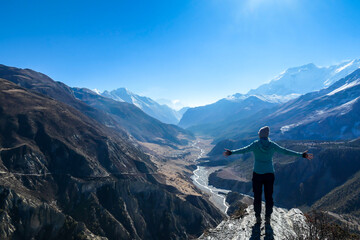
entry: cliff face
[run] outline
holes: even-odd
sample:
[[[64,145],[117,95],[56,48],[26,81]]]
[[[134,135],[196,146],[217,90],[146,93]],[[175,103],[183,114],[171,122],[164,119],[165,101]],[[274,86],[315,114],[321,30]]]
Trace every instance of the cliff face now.
[[[216,225],[222,219],[222,215],[210,204],[202,198],[193,196],[193,201],[185,201],[176,189],[162,184],[162,176],[157,173],[156,168],[147,155],[139,150],[120,132],[114,131],[76,109],[68,105],[38,93],[30,91],[4,79],[0,79],[0,231],[0,239],[94,239],[102,237],[109,239],[185,239],[200,235],[205,228]]]
[[[97,239],[106,239],[106,238],[98,236],[92,233],[86,228],[85,224],[76,222],[73,218],[62,213],[57,209],[50,205],[30,198],[27,195],[26,197],[6,188],[0,188],[0,205],[2,210],[0,214],[0,233],[1,239],[28,239],[33,236],[37,239]]]

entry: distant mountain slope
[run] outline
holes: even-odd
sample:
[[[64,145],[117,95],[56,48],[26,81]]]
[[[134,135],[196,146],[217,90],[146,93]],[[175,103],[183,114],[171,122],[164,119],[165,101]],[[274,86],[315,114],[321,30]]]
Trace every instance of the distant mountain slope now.
[[[178,125],[186,128],[198,134],[207,135],[219,138],[219,134],[229,126],[238,125],[239,120],[247,122],[245,119],[256,112],[263,112],[267,114],[273,112],[269,109],[274,107],[276,103],[281,104],[296,98],[303,94],[319,90],[329,86],[338,80],[346,76],[360,67],[360,59],[348,61],[335,65],[327,67],[318,67],[313,64],[309,64],[299,67],[289,68],[267,84],[263,84],[256,89],[251,90],[246,94],[235,94],[212,104],[196,108],[190,108],[183,116]],[[251,111],[247,110],[253,107],[250,99],[255,97],[267,103],[273,103],[273,105],[265,105],[261,103],[254,103],[257,107],[257,111]],[[246,106],[242,106],[227,102],[225,101],[236,101],[243,104],[249,104],[248,108]],[[253,119],[257,122],[256,116],[262,118],[261,114],[256,114]],[[240,128],[247,129],[245,126]]]
[[[290,68],[285,71],[275,78],[268,83],[262,85],[255,89],[249,91],[248,94],[272,95],[273,94],[284,96],[295,93],[299,94],[303,94],[321,89],[329,86],[338,80],[348,75],[360,67],[360,59],[356,60],[351,60],[343,62],[339,64],[326,67],[318,67],[312,63],[298,67]]]
[[[90,90],[83,88],[72,88],[75,96],[76,97],[87,104],[112,116],[117,122],[133,136],[140,141],[160,143],[161,144],[186,144],[189,139],[193,139],[191,133],[174,125],[167,124],[163,123],[158,120],[151,117],[134,105],[126,102],[121,102],[101,96]]]
[[[0,77],[11,81],[23,87],[40,93],[69,105],[77,109],[81,112],[103,124],[121,133],[125,136],[127,132],[141,141],[146,141],[169,144],[180,144],[183,139],[181,135],[186,135],[191,138],[185,131],[177,127],[162,123],[148,116],[136,107],[130,104],[116,102],[118,105],[113,101],[117,113],[116,118],[103,110],[104,109],[97,109],[76,98],[72,89],[63,83],[55,81],[43,74],[29,69],[22,69],[0,65]],[[150,131],[150,129],[158,129],[155,131]]]
[[[161,105],[155,101],[150,98],[138,95],[131,92],[125,88],[119,88],[112,91],[104,91],[101,95],[105,97],[111,98],[117,101],[131,103],[138,107],[146,113],[151,116],[165,123],[172,124],[177,124],[180,119],[178,116],[177,112],[166,105]]]
[[[216,225],[223,216],[208,202],[199,196],[180,196],[176,188],[162,184],[162,176],[157,174],[156,168],[147,155],[140,151],[124,136],[118,132],[101,124],[73,107],[44,95],[19,86],[7,80],[0,78],[0,230],[0,239],[99,239],[103,237],[109,239],[184,239],[197,237],[205,228]]]
[[[244,118],[249,116],[265,108],[270,108],[278,104],[277,103],[259,96],[246,95],[240,94],[236,94],[220,100],[215,103],[204,106],[193,108],[188,109],[184,114],[180,122],[179,121],[179,126],[187,128],[192,127],[192,130],[195,130],[203,125],[207,124],[211,124],[223,121],[229,118],[236,120]]]
[[[360,136],[360,68],[344,78],[336,82],[327,88],[306,94],[298,98],[272,109],[265,109],[258,113],[240,121],[234,121],[216,130],[218,139],[232,138],[237,139],[252,137],[256,136],[257,131],[261,126],[268,125],[271,127],[272,136],[278,139],[326,139],[330,140],[343,139],[353,139]]]
[[[114,119],[100,111],[96,109],[91,107],[78,99],[74,95],[72,89],[63,83],[52,80],[51,78],[39,72],[34,71],[30,69],[24,69],[2,65],[0,63],[0,78],[8,80],[20,86],[30,90],[42,94],[46,96],[67,104],[73,107],[83,113],[89,117],[94,119],[103,124],[114,129],[119,132],[123,132],[123,135],[126,135],[126,131],[122,127],[118,125]]]

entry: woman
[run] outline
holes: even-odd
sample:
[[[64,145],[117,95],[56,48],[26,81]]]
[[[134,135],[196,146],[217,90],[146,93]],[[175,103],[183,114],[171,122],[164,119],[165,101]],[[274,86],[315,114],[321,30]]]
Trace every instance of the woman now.
[[[260,218],[261,210],[262,188],[263,184],[264,186],[265,200],[266,204],[265,219],[266,224],[270,224],[271,215],[273,210],[273,197],[272,199],[274,180],[275,180],[273,162],[272,158],[274,153],[277,152],[288,155],[293,156],[301,156],[309,160],[313,158],[312,154],[306,152],[296,152],[282,147],[272,141],[268,138],[270,130],[269,126],[265,126],[260,129],[258,133],[260,139],[255,141],[246,147],[234,150],[225,149],[224,156],[229,156],[233,154],[242,154],[248,152],[253,152],[255,159],[253,173],[252,183],[254,195],[254,209],[255,213],[256,221],[259,225],[261,222],[261,216]]]

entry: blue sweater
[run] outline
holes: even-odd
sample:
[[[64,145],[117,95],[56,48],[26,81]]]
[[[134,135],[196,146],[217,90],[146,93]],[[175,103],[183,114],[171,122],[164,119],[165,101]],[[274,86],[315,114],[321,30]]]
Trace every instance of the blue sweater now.
[[[274,173],[273,161],[272,158],[274,153],[277,152],[288,155],[293,156],[302,156],[302,153],[293,151],[282,147],[267,138],[262,138],[255,141],[246,147],[235,150],[231,150],[232,154],[242,154],[248,152],[253,152],[255,157],[254,168],[254,172],[260,174],[270,173]]]

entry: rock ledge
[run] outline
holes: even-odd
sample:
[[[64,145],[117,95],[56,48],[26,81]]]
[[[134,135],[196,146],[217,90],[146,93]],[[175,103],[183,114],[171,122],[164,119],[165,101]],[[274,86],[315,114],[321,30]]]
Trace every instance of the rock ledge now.
[[[234,240],[257,239],[273,239],[278,240],[298,239],[305,236],[305,234],[309,228],[306,222],[306,219],[304,215],[300,210],[295,208],[288,210],[281,208],[274,207],[274,209],[270,225],[266,225],[264,221],[264,215],[262,215],[262,224],[256,224],[255,215],[254,216],[253,204],[246,209],[246,213],[242,218],[223,220],[215,229],[211,229],[201,235],[199,239],[213,240],[218,239],[225,240],[229,239]]]

